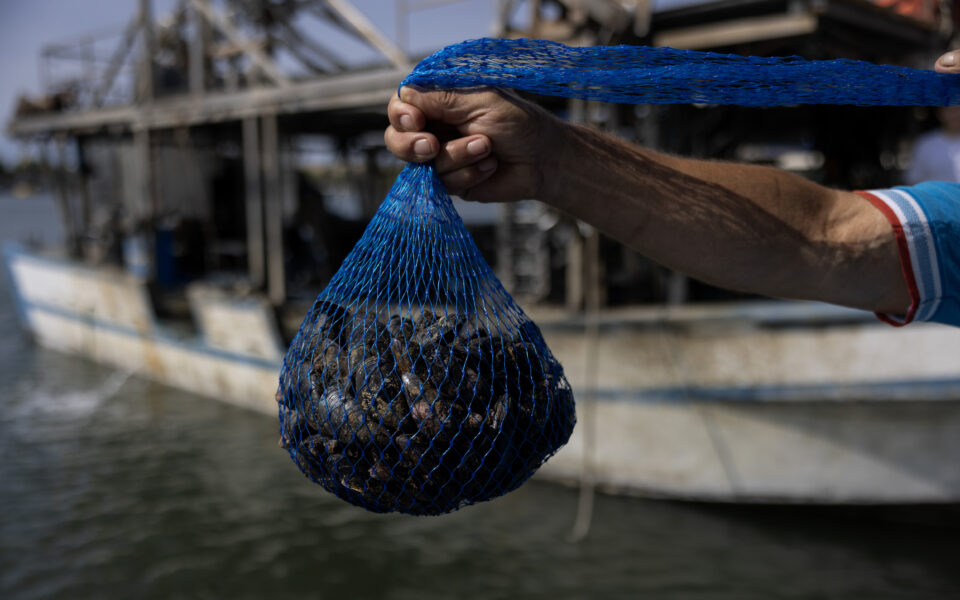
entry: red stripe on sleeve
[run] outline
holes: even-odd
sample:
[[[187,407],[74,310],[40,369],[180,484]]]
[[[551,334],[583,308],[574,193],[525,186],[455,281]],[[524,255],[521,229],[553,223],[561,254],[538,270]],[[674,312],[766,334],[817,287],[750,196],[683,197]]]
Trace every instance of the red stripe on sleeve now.
[[[897,242],[903,276],[907,284],[911,300],[911,304],[902,322],[895,320],[889,315],[881,313],[875,313],[879,319],[893,326],[903,326],[913,321],[917,309],[920,303],[920,296],[912,266],[909,246],[902,225],[893,211],[883,199],[864,191],[856,191],[857,194],[866,199],[882,213],[891,224]]]

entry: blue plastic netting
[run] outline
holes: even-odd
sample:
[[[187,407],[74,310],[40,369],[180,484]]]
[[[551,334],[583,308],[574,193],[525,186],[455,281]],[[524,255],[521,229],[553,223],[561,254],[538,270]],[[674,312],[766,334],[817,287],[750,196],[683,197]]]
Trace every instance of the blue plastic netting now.
[[[277,394],[281,424],[281,443],[308,477],[349,502],[377,512],[399,511],[414,514],[437,514],[504,494],[520,485],[568,440],[576,421],[571,388],[537,328],[502,287],[479,252],[429,164],[406,166],[354,249],[308,313],[285,358]],[[960,100],[960,77],[852,61],[808,61],[798,58],[755,58],[632,46],[573,48],[540,40],[484,40],[453,45],[422,61],[403,83],[444,87],[499,86],[550,95],[629,103],[707,103],[758,106],[810,103],[878,105],[949,105]]]
[[[287,449],[305,474],[345,500],[377,512],[398,511],[414,514],[437,514],[506,493],[520,485],[569,438],[576,421],[572,393],[561,368],[544,343],[538,328],[511,299],[482,257],[430,165],[407,165],[357,244],[308,313],[285,359],[278,394],[281,422],[281,446]]]
[[[934,106],[960,104],[960,77],[932,71],[846,60],[809,61],[799,57],[756,57],[639,46],[591,47],[575,48],[543,40],[478,39],[451,45],[424,59],[402,83],[447,88],[490,86],[527,91],[543,95],[632,104],[701,103],[749,106],[778,106],[800,104],[903,105]]]

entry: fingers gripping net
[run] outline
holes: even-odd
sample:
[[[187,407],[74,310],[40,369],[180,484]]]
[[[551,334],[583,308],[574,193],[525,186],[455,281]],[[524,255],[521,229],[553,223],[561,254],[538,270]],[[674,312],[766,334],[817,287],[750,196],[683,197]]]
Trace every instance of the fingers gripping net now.
[[[701,103],[749,106],[777,106],[799,104],[826,104],[936,106],[960,104],[960,76],[852,60],[809,61],[799,57],[752,57],[644,46],[574,47],[542,40],[477,39],[451,45],[422,60],[401,85],[413,84],[446,88],[489,86],[517,89],[544,95],[633,104]]]
[[[568,440],[575,423],[574,400],[563,371],[546,346],[539,331],[506,292],[480,254],[430,165],[407,165],[363,235],[306,316],[284,360],[278,395],[282,445],[307,476],[346,501],[377,512],[398,511],[413,514],[438,514],[504,494],[520,485]]]

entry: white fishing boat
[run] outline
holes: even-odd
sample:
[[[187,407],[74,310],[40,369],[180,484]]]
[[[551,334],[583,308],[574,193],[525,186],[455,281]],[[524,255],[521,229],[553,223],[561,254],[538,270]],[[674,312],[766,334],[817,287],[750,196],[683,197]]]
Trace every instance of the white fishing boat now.
[[[290,315],[304,314],[306,293],[291,304],[289,291],[303,273],[327,280],[389,185],[391,163],[379,163],[385,104],[415,60],[346,1],[295,4],[297,9],[365,46],[369,60],[349,62],[324,40],[308,39],[294,15],[267,15],[270,3],[230,3],[240,15],[205,0],[183,0],[170,18],[155,24],[146,0],[117,35],[109,63],[81,64],[70,86],[22,103],[7,128],[60,157],[57,188],[69,246],[61,255],[8,247],[3,254],[24,326],[41,345],[94,360],[208,397],[272,415]],[[599,241],[567,221],[565,231],[549,230],[563,217],[521,204],[503,210],[503,227],[486,224],[481,245],[523,304],[565,369],[578,401],[578,425],[569,444],[542,468],[539,477],[646,495],[728,502],[879,504],[960,502],[960,334],[952,328],[919,324],[895,330],[866,313],[816,304],[750,300],[600,308],[595,317],[584,317],[584,290],[602,288],[649,301],[651,282],[660,281],[659,300],[681,301],[683,286],[623,249],[607,250],[610,265],[603,280],[599,249],[588,260],[584,248]],[[546,37],[570,43],[651,43],[698,49],[786,54],[810,51],[890,62],[935,51],[940,28],[858,0],[783,2],[732,0],[651,13],[647,2],[537,1],[531,21],[517,26],[508,1],[498,16],[497,35]],[[553,108],[670,150],[777,163],[790,149],[803,169],[844,168],[879,186],[891,176],[880,160],[854,164],[843,146],[799,148],[769,137],[788,125],[803,131],[850,127],[858,153],[896,154],[896,136],[879,135],[876,118],[822,108],[721,114],[702,107],[682,107],[668,115],[643,107],[619,112],[573,104]],[[338,161],[319,189],[300,182],[295,150],[321,138]],[[46,63],[98,55],[94,37],[46,49]],[[338,187],[356,164],[349,188],[354,215],[337,214]],[[912,108],[885,114],[884,125],[908,133]],[[170,294],[177,298],[179,319],[168,319]],[[299,255],[284,245],[301,243]]]
[[[539,472],[542,478],[578,482],[584,479],[611,490],[654,496],[733,502],[896,504],[959,502],[960,493],[960,336],[954,328],[920,324],[900,330],[881,323],[868,313],[815,304],[760,301],[602,312],[596,335],[589,334],[582,317],[555,311],[530,311],[565,370],[578,400],[578,425],[570,442]],[[188,296],[197,326],[193,335],[164,328],[154,314],[144,282],[124,272],[93,268],[11,247],[4,255],[25,327],[45,346],[98,361],[209,397],[275,416],[274,396],[283,353],[270,304],[255,297],[239,298],[196,284]]]

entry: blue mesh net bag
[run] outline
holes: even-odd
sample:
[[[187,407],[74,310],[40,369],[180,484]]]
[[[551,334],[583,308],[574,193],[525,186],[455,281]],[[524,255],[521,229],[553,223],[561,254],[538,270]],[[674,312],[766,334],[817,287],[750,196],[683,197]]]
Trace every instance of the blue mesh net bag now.
[[[360,240],[307,315],[284,360],[278,395],[282,444],[306,476],[347,501],[373,511],[438,514],[504,494],[520,485],[568,440],[575,424],[574,399],[563,371],[546,346],[539,331],[504,290],[480,254],[430,165],[407,165]],[[762,58],[633,46],[573,48],[547,41],[482,39],[450,46],[423,60],[402,84],[444,87],[501,86],[547,95],[626,103],[703,103],[766,106],[797,104],[947,105],[960,103],[960,77],[928,71],[845,60],[807,61],[797,57]]]
[[[309,311],[284,360],[278,397],[282,444],[307,476],[344,500],[376,512],[398,511],[418,515],[438,514],[504,494],[520,485],[568,440],[575,424],[574,399],[561,367],[545,344],[538,328],[513,301],[483,259],[430,165],[407,165],[351,253]]]
[[[799,57],[756,57],[658,47],[630,46],[569,47],[552,41],[524,39],[477,39],[451,45],[422,60],[402,84],[449,88],[488,86],[517,89],[543,95],[632,104],[700,103],[747,106],[780,106],[800,104],[836,104],[902,106],[946,106],[960,103],[960,76],[925,70],[842,59],[810,61]]]

